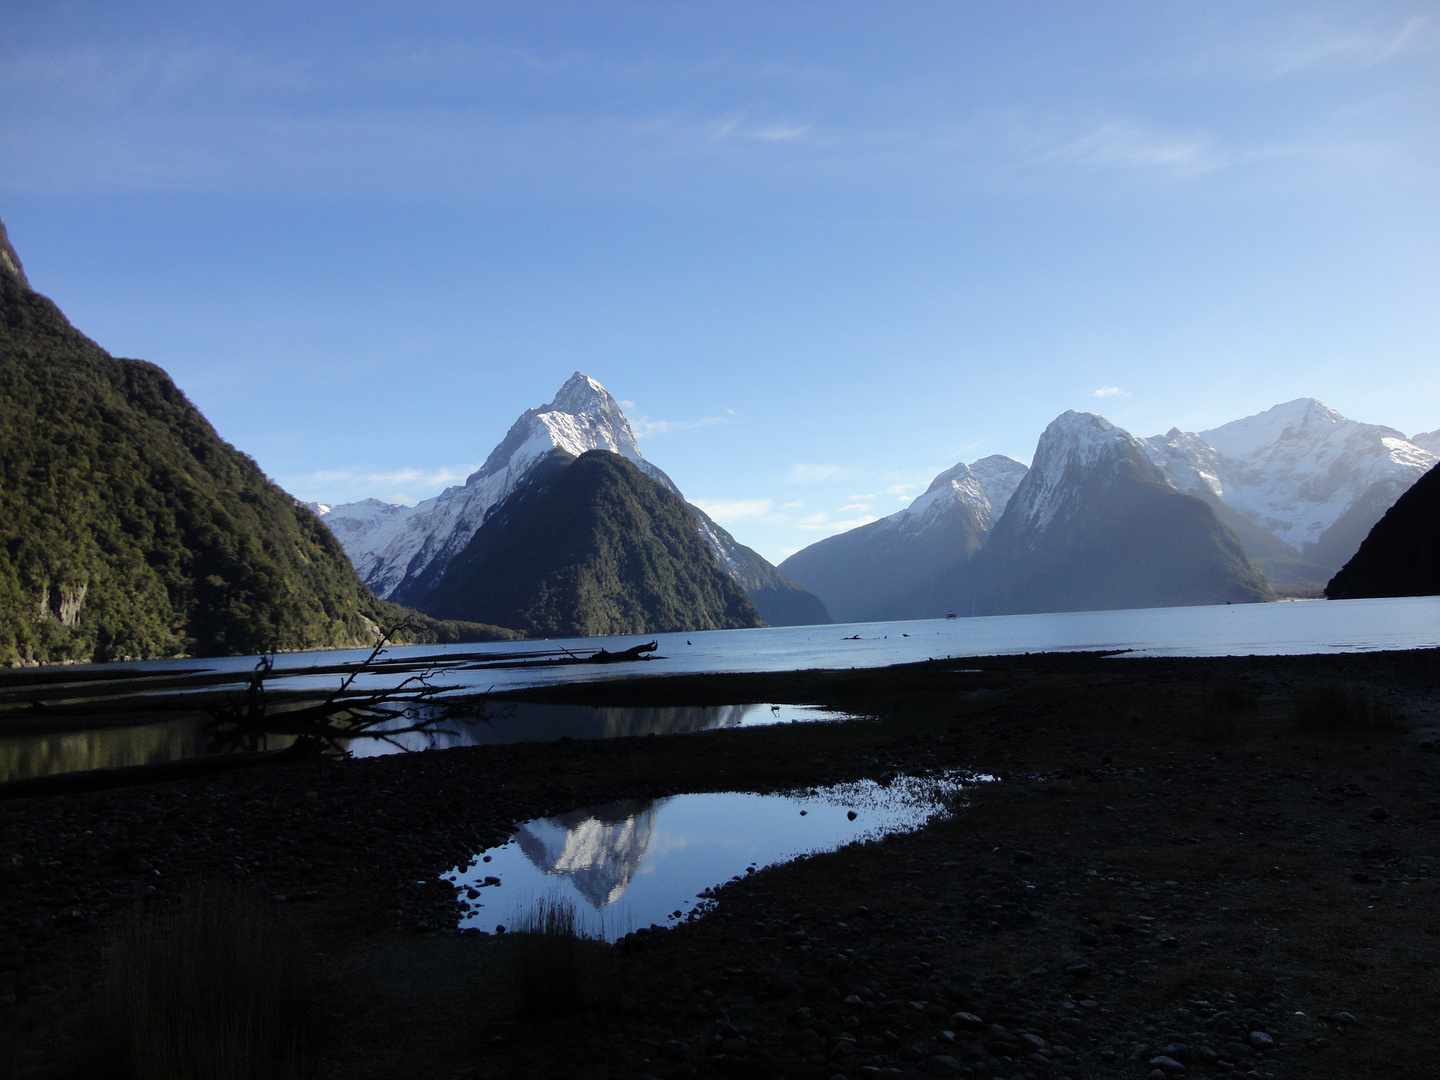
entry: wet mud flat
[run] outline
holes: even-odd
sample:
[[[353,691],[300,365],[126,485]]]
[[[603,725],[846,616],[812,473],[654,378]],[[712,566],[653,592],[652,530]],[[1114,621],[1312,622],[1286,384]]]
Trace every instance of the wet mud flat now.
[[[1440,770],[1431,729],[1440,716],[1440,656],[1433,652],[1319,657],[1151,660],[1088,656],[988,658],[865,672],[651,679],[531,695],[605,703],[672,705],[786,700],[830,705],[875,719],[590,742],[474,747],[390,758],[298,764],[122,790],[0,802],[0,1035],[9,1048],[0,1076],[65,1075],[85,1034],[85,1009],[108,930],[132,907],[158,911],[205,880],[252,886],[308,936],[313,984],[307,1071],[319,1077],[1119,1076],[1401,1077],[1440,1075],[1433,1023],[1440,1008]],[[439,875],[505,840],[518,823],[587,805],[694,791],[769,791],[960,768],[996,774],[948,818],[911,833],[759,871],[719,889],[717,907],[703,918],[586,949],[589,1005],[564,1019],[517,1019],[506,973],[513,939],[453,932],[460,908]],[[1316,686],[1341,686],[1403,718],[1408,729],[1295,730],[1296,698]]]

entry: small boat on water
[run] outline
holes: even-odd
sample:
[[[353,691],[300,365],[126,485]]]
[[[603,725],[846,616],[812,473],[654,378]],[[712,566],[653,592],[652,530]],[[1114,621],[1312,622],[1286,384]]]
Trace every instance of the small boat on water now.
[[[946,619],[956,619],[958,616],[953,612],[947,612],[945,616]]]

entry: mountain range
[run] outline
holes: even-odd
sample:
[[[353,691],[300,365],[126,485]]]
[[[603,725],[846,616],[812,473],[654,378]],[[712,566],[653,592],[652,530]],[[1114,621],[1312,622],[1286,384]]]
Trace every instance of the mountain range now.
[[[600,383],[576,371],[549,404],[524,411],[479,469],[464,482],[412,507],[369,499],[346,505],[309,504],[339,539],[363,579],[377,595],[426,610],[449,610],[457,601],[436,592],[444,570],[474,539],[490,513],[516,491],[539,465],[559,454],[576,460],[589,451],[603,450],[629,461],[640,473],[683,502],[683,498],[670,477],[643,457],[628,421],[618,403]],[[787,625],[830,622],[830,615],[818,599],[735,538],[697,506],[683,503],[711,553],[711,560],[742,589],[766,624]],[[466,578],[472,588],[483,588],[479,578]]]
[[[788,557],[778,568],[820,596],[837,620],[856,621],[1104,607],[1108,608],[1263,600],[1275,589],[1294,595],[1316,595],[1395,500],[1437,461],[1440,435],[1425,432],[1408,439],[1396,429],[1351,421],[1315,399],[1302,398],[1204,432],[1171,432],[1140,440],[1095,414],[1066,413],[1048,427],[1037,444],[1033,469],[999,456],[946,469],[907,509],[816,543]]]

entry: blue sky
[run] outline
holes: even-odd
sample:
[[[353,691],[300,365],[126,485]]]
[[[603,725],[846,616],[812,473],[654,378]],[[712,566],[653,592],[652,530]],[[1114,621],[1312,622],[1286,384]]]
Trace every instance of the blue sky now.
[[[1138,434],[1203,429],[1299,396],[1317,396],[1350,417],[1417,433],[1440,425],[1440,3],[1041,2],[277,3],[0,3],[0,211],[33,283],[109,351],[161,363],[229,441],[302,499],[425,498],[477,466],[523,408],[543,403],[578,368],[626,401],[646,454],[744,541],[772,559],[902,505],[944,467],[996,452],[1028,461],[1040,430],[1064,409],[1097,411]]]

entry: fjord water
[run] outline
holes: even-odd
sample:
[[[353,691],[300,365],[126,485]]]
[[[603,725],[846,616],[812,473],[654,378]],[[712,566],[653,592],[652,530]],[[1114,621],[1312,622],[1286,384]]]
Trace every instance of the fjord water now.
[[[459,926],[490,931],[514,922],[516,916],[541,898],[554,897],[573,903],[580,931],[612,941],[638,928],[671,923],[704,903],[702,894],[730,877],[807,854],[830,850],[856,840],[919,828],[943,810],[966,784],[987,778],[950,776],[930,779],[904,776],[885,786],[868,780],[789,795],[762,795],[736,792],[689,794],[588,807],[522,824],[508,842],[441,876],[457,888],[464,913]]]
[[[880,667],[939,658],[1075,651],[1123,651],[1136,656],[1294,655],[1440,647],[1440,596],[1139,609],[633,635],[624,637],[399,647],[386,651],[390,660],[413,659],[415,671],[436,670],[434,682],[470,693],[516,689],[559,683],[668,674],[752,672]],[[658,650],[647,659],[605,665],[531,666],[500,658],[588,654],[601,647],[615,652],[650,640],[658,642]],[[306,667],[363,659],[366,653],[358,651],[282,654],[275,663],[288,688],[304,688]],[[249,673],[255,656],[208,660],[144,662],[126,666],[159,671],[168,666]],[[393,667],[370,682],[378,686],[396,678]],[[334,678],[323,678],[315,686],[333,686]]]
[[[979,657],[1030,652],[1124,650],[1132,656],[1290,655],[1440,647],[1440,596],[1066,613],[682,633],[653,635],[659,646],[652,659],[601,665],[540,666],[526,660],[623,649],[651,639],[643,636],[394,648],[386,652],[387,670],[358,680],[358,685],[382,689],[418,672],[432,672],[431,681],[465,695],[567,682],[672,674],[868,668],[946,657]],[[526,705],[447,735],[405,736],[405,749],[556,738],[599,738],[823,717],[786,705],[778,716],[765,706],[734,707],[721,704],[704,709],[625,710]],[[140,726],[0,736],[0,780],[115,765],[160,763],[206,752],[195,722],[164,719]],[[285,654],[276,659],[277,684],[292,690],[332,690],[338,682],[333,666],[365,660],[366,652]],[[240,681],[254,669],[256,657],[107,664],[118,673],[231,673]],[[399,748],[376,740],[354,740],[349,748],[356,754],[386,753]],[[333,669],[328,675],[313,672],[321,664]]]

